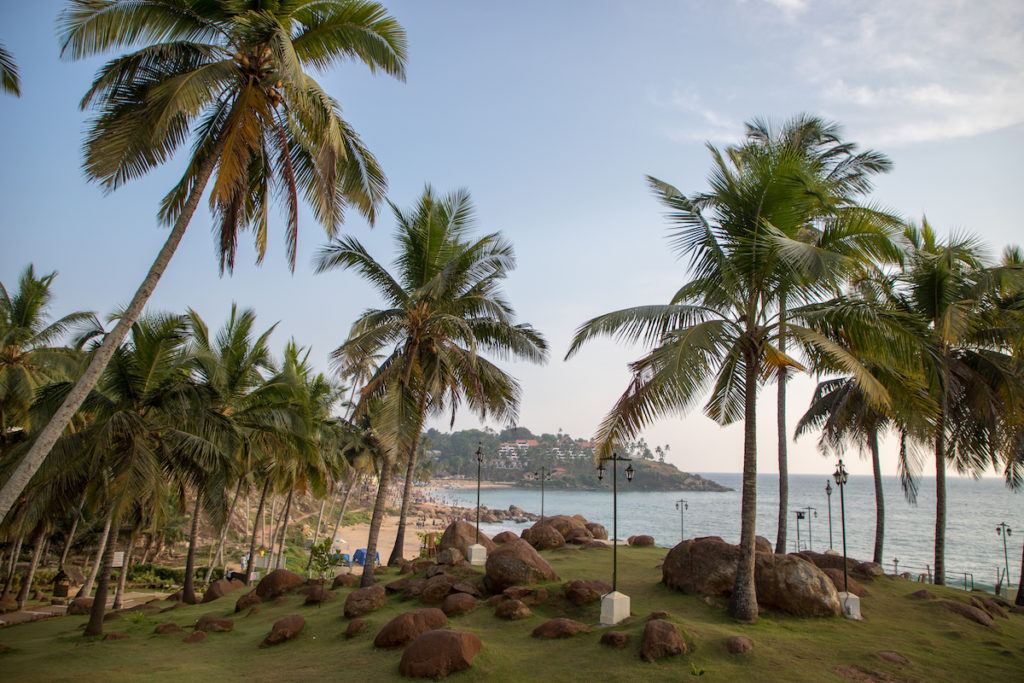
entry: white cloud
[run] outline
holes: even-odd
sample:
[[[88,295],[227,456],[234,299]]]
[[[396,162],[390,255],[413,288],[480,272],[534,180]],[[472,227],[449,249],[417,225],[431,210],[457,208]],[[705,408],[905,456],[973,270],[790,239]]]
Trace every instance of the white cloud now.
[[[740,137],[742,130],[740,122],[706,105],[698,94],[692,90],[674,89],[667,99],[652,98],[656,104],[670,109],[678,115],[673,118],[682,119],[665,129],[665,135],[676,142],[733,142]]]

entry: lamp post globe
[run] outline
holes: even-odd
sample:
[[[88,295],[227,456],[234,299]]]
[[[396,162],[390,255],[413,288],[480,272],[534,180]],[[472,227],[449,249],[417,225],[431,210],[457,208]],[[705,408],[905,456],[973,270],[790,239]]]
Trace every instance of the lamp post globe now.
[[[617,550],[618,544],[617,521],[617,475],[619,462],[625,462],[629,463],[624,471],[627,481],[631,482],[636,474],[629,457],[620,456],[616,451],[609,456],[601,458],[596,469],[598,479],[602,481],[607,471],[604,461],[611,461],[613,502],[613,530],[612,534],[613,560],[612,591],[601,598],[601,623],[607,625],[613,625],[628,617],[630,613],[630,602],[628,597],[618,592],[617,587]]]
[[[681,521],[681,541],[685,540],[685,512],[688,508],[688,503],[685,499],[680,499],[675,502],[675,508],[680,511]]]
[[[827,498],[829,526],[829,549],[833,551],[833,539],[831,505],[831,497],[833,490],[831,483],[831,481],[827,480],[825,489]]]

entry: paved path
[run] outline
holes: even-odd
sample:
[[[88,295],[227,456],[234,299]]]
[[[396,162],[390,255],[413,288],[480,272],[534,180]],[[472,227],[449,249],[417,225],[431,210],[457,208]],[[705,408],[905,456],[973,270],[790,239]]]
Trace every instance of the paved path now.
[[[67,609],[66,605],[53,605],[37,604],[22,610],[0,615],[0,628],[18,625],[44,619],[65,615]],[[126,592],[122,597],[122,609],[126,609],[149,601],[155,598],[165,598],[170,592]],[[111,596],[108,603],[108,609],[113,601],[113,597]]]

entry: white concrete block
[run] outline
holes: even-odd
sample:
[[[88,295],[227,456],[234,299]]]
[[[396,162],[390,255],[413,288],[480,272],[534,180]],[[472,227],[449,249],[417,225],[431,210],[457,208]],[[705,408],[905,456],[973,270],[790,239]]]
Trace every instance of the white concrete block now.
[[[617,624],[630,616],[630,597],[621,593],[616,591],[607,594],[602,597],[601,604],[600,624],[609,626]]]
[[[483,545],[475,544],[468,548],[468,559],[471,565],[475,565],[479,566],[486,564],[487,550]]]
[[[838,594],[842,606],[843,614],[846,618],[857,620],[862,620],[860,605],[860,598],[852,593],[840,592]]]

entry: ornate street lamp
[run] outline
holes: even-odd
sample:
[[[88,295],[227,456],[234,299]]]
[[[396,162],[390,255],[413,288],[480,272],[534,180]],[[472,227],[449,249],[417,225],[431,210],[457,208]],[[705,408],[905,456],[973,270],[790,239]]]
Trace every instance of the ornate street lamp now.
[[[1001,522],[996,528],[997,534],[1001,536],[1003,541],[1004,549],[1005,575],[1005,583],[1007,587],[1007,590],[1010,590],[1010,581],[1008,559],[1007,541],[1008,537],[1012,535],[1012,530],[1005,522]]]
[[[831,497],[833,489],[830,481],[827,481],[826,486],[826,493],[828,501],[829,536],[829,549],[833,550],[833,542],[831,504]]]
[[[849,476],[841,457],[832,476],[839,488],[840,494],[843,559],[844,591],[840,593],[840,598],[843,605],[844,616],[853,619],[861,619],[859,604],[859,598],[849,593],[848,578],[848,565],[845,523],[845,497],[844,492]]]
[[[681,541],[685,540],[685,512],[688,508],[688,504],[686,500],[682,499],[676,501],[675,504],[676,509],[680,511],[681,517]]]
[[[533,473],[534,479],[539,479],[541,487],[541,520],[545,519],[545,481],[551,478],[551,471],[547,466],[542,465],[539,470]]]
[[[617,547],[619,542],[617,530],[617,474],[619,461],[631,463],[631,459],[614,452],[612,455],[601,459],[597,468],[598,479],[602,481],[606,472],[605,461],[611,461],[613,492],[613,571],[612,592],[602,597],[601,618],[601,623],[607,625],[614,625],[628,617],[630,613],[630,601],[628,596],[622,594],[617,591]],[[627,481],[631,482],[636,472],[630,463],[624,470]]]
[[[477,471],[477,493],[476,516],[476,543],[467,549],[468,553],[468,559],[471,565],[483,565],[486,561],[486,548],[480,544],[480,503],[481,481],[481,471],[483,459],[482,442],[478,442],[478,447],[476,451]]]

